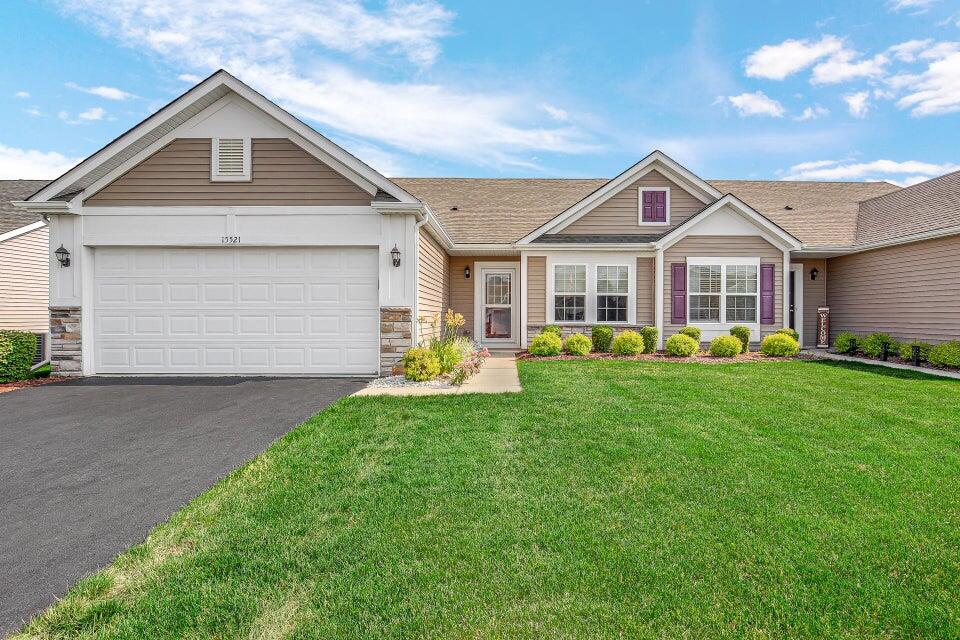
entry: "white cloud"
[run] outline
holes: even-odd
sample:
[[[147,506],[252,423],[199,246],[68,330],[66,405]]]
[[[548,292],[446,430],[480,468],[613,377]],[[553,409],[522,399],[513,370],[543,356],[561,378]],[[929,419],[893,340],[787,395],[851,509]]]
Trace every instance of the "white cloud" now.
[[[31,107],[23,109],[24,113],[33,117],[38,117],[42,115],[41,111],[35,107]]]
[[[862,91],[845,95],[844,94],[843,99],[846,103],[850,114],[856,118],[864,119],[869,109],[869,97],[870,95],[868,91]]]
[[[0,179],[51,179],[60,175],[79,162],[80,158],[70,158],[59,153],[20,149],[0,144]]]
[[[889,63],[889,59],[883,54],[879,54],[869,59],[854,61],[857,53],[845,49],[828,59],[814,66],[811,83],[816,84],[835,84],[859,78],[875,78],[883,75],[885,66]]]
[[[111,100],[122,101],[134,97],[132,94],[117,88],[106,86],[84,87],[72,82],[67,82],[66,87]]]
[[[24,91],[17,91],[13,96],[19,99],[25,99],[30,98],[30,94],[28,92]]]
[[[906,62],[914,62],[922,52],[928,49],[933,43],[932,39],[915,39],[891,46],[888,50],[896,59]]]
[[[748,56],[745,62],[745,72],[747,76],[781,80],[810,66],[820,59],[836,54],[843,49],[843,40],[828,34],[817,41],[789,39],[777,45],[765,45]]]
[[[727,99],[737,110],[740,116],[745,117],[754,116],[783,117],[785,111],[782,105],[777,101],[768,97],[761,90],[753,93],[745,93],[735,96],[729,96]]]
[[[560,122],[565,122],[569,120],[569,115],[567,111],[563,109],[547,103],[543,103],[539,105],[540,109],[549,115],[551,119]]]
[[[335,64],[325,57],[324,49],[366,59],[376,55],[376,63],[392,64],[390,77],[404,77],[385,53],[394,55],[418,71],[434,63],[440,52],[440,39],[448,34],[453,14],[433,0],[389,0],[382,11],[369,10],[357,0],[243,0],[212,0],[200,3],[190,0],[130,0],[120,3],[105,3],[98,0],[59,1],[62,12],[93,25],[99,32],[137,50],[151,53],[169,63],[205,71],[223,67],[297,115],[319,122],[327,133],[369,142],[382,149],[385,144],[407,153],[428,153],[484,165],[534,167],[529,158],[537,152],[579,153],[598,149],[580,128],[570,123],[542,122],[547,116],[536,106],[542,103],[529,88],[506,88],[498,91],[471,89],[471,82],[382,81],[353,69],[348,61]]]
[[[960,111],[960,52],[955,52],[929,63],[927,70],[919,74],[907,74],[893,78],[891,81],[894,87],[905,89],[908,93],[898,100],[897,106],[903,109],[910,109],[912,114],[916,116],[938,115]]]
[[[951,163],[937,164],[911,160],[900,162],[884,159],[867,162],[838,161],[826,160],[807,162],[791,166],[784,179],[789,180],[869,180],[885,179],[901,184],[907,181],[917,182],[960,169],[960,165]]]
[[[76,118],[72,118],[68,112],[64,110],[58,111],[58,118],[67,124],[74,125],[82,124],[102,120],[107,113],[102,107],[93,107],[78,114]]]
[[[816,105],[806,107],[801,114],[801,115],[793,119],[799,121],[807,121],[826,117],[830,113],[828,109],[818,104]]]
[[[199,83],[203,78],[197,75],[191,74],[180,74],[177,79],[187,83],[195,84]]]
[[[916,13],[921,13],[926,11],[939,0],[889,0],[888,5],[893,11],[900,11],[907,10]]]

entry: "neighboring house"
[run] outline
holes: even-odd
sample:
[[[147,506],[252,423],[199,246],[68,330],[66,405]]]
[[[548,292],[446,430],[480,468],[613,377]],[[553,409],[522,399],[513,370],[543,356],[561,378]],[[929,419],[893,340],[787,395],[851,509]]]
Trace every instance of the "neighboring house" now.
[[[807,346],[814,345],[817,307],[834,305],[833,329],[895,329],[898,336],[939,340],[960,335],[960,293],[956,289],[957,175],[902,190],[888,183],[705,181],[657,150],[611,180],[386,178],[232,76],[220,70],[17,206],[51,216],[51,246],[67,248],[71,264],[52,268],[50,300],[55,369],[61,373],[166,374],[299,374],[366,375],[389,372],[404,351],[424,336],[417,324],[450,306],[465,315],[467,332],[488,347],[519,348],[546,323],[560,324],[568,334],[601,322],[621,328],[656,325],[662,341],[686,324],[699,325],[706,340],[740,323],[751,327],[757,339],[784,326],[795,326]],[[934,256],[943,261],[942,276],[927,275]]]
[[[41,214],[22,211],[15,208],[11,202],[25,199],[49,182],[45,180],[0,180],[0,329],[35,332],[39,337],[38,354],[42,357],[46,352],[49,323],[48,304],[48,265],[50,258],[48,247],[48,228]]]

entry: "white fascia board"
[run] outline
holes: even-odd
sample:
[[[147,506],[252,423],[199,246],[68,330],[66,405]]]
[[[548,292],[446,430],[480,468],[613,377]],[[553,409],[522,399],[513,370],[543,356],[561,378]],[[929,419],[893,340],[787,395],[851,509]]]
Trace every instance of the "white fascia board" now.
[[[2,234],[0,234],[0,242],[2,242],[25,234],[46,226],[46,222],[42,220],[38,221],[10,231]]]
[[[567,251],[592,252],[590,251],[647,253],[652,257],[656,250],[655,244],[649,243],[638,244],[634,243],[628,244],[623,243],[613,244],[609,243],[585,244],[557,244],[535,243],[537,244],[519,245],[515,245],[518,250],[535,253],[539,251],[548,251],[552,252],[561,251]]]
[[[517,244],[528,244],[541,235],[571,224],[594,208],[614,195],[624,188],[650,171],[658,169],[675,182],[686,185],[691,193],[705,204],[721,197],[722,193],[659,150],[655,150],[640,161],[601,187],[556,216],[520,240]]]
[[[12,205],[16,208],[35,213],[52,213],[56,214],[69,213],[74,213],[67,201],[12,201]]]
[[[772,222],[735,196],[727,194],[707,208],[682,223],[654,244],[657,249],[665,250],[688,235],[698,224],[712,215],[726,205],[730,205],[732,209],[759,228],[766,239],[782,250],[795,251],[800,249],[802,245],[796,238]]]

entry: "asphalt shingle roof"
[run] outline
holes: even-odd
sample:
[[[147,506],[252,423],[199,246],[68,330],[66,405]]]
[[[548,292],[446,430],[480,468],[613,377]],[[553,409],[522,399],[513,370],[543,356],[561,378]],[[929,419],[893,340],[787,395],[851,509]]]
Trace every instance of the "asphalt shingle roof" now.
[[[0,234],[25,226],[42,219],[40,214],[21,211],[15,208],[10,202],[25,199],[47,184],[49,180],[0,180]]]

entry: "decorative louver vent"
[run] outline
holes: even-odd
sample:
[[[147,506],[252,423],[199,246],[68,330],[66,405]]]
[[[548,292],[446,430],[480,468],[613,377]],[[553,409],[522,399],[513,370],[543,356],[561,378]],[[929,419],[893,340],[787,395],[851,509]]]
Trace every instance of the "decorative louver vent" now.
[[[213,163],[212,180],[250,180],[250,143],[248,139],[240,138],[219,138],[213,140]]]

